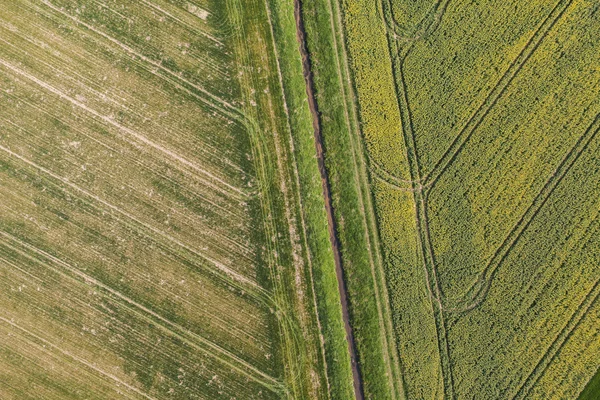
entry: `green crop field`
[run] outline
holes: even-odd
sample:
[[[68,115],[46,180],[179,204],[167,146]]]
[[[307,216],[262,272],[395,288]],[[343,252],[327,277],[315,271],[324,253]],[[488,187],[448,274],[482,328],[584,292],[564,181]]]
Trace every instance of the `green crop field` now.
[[[494,399],[597,399],[600,376],[600,5],[596,0],[506,1],[446,0],[0,0],[0,399],[48,399],[321,399],[325,400]]]
[[[366,398],[417,399],[443,398],[506,399],[575,399],[598,369],[600,357],[600,250],[598,216],[600,209],[600,47],[599,5],[592,1],[509,2],[367,0],[342,0],[337,7],[325,0],[312,0],[316,13],[306,11],[307,19],[328,13],[335,22],[329,29],[343,38],[344,50],[332,52],[324,33],[328,24],[316,25],[312,41],[316,75],[322,79],[323,118],[341,125],[326,131],[325,142],[346,261],[350,301]],[[349,96],[335,104],[326,94],[333,80]],[[360,253],[376,262],[361,261]]]

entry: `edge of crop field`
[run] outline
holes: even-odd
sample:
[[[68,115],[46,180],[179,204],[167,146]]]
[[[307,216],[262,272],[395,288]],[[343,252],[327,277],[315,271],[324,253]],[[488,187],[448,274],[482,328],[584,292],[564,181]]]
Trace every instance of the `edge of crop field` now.
[[[333,399],[351,399],[354,395],[350,358],[346,340],[333,253],[330,242],[320,175],[315,154],[315,148],[312,118],[309,108],[300,55],[296,38],[296,27],[294,17],[294,0],[267,0],[272,14],[272,26],[279,57],[284,99],[289,111],[288,117],[291,131],[290,146],[297,169],[297,184],[299,190],[300,216],[306,230],[301,233],[305,242],[309,266],[307,280],[313,283],[311,287],[315,310],[319,327],[324,355],[324,361],[329,397]]]
[[[317,101],[320,105],[325,153],[325,160],[330,179],[335,220],[337,224],[346,281],[349,292],[349,311],[358,351],[359,365],[363,379],[365,398],[392,399],[404,398],[404,386],[396,346],[396,340],[391,323],[387,286],[382,268],[378,230],[369,183],[365,153],[357,114],[359,110],[354,97],[353,77],[345,64],[348,60],[344,27],[340,26],[343,12],[337,0],[303,0],[303,10],[309,50],[314,60],[312,67],[314,76]]]
[[[578,397],[577,400],[595,400],[600,398],[600,366],[593,377],[588,381],[583,390]]]

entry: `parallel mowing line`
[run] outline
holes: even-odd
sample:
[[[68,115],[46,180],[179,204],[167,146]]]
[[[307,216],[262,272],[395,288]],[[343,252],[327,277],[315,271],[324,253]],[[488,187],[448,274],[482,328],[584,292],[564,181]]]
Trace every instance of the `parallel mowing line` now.
[[[170,150],[152,141],[139,133],[120,124],[110,117],[101,114],[87,106],[81,102],[69,96],[52,86],[30,74],[1,59],[0,60],[0,65],[27,79],[34,82],[41,87],[87,112],[106,123],[111,125],[142,143],[166,155],[170,158],[190,168],[200,174],[207,176],[211,179],[228,188],[231,192],[226,191],[209,180],[204,180],[198,176],[205,183],[218,191],[222,191],[224,194],[236,196],[239,200],[243,200],[246,194],[243,190],[233,186],[224,181],[210,172],[200,167]]]
[[[69,14],[54,5],[48,0],[41,0],[41,2],[56,12],[73,21],[121,48],[126,52],[137,57],[147,63],[161,70],[182,82],[197,90],[210,99],[202,98],[205,103],[215,108],[231,118],[239,120],[244,118],[244,112],[230,103],[211,93],[205,89],[193,83],[155,61],[144,55],[127,45],[107,34]]]
[[[162,13],[178,23],[186,27],[195,33],[199,34],[213,41],[219,45],[224,46],[223,42],[206,32],[197,29],[191,26],[186,22],[181,20],[167,11],[149,1],[145,0],[141,0],[144,4]]]
[[[452,164],[476,130],[490,111],[505,92],[507,88],[514,79],[523,66],[537,49],[542,41],[571,4],[573,0],[560,0],[555,6],[535,32],[515,59],[491,91],[483,102],[472,115],[440,159],[431,170],[424,178],[424,183],[434,186],[445,171]]]
[[[523,233],[531,223],[554,191],[600,130],[600,114],[597,114],[591,125],[586,130],[579,138],[575,144],[561,161],[528,208],[515,224],[506,238],[494,254],[481,273],[476,281],[469,289],[464,297],[459,301],[459,307],[452,308],[448,308],[447,311],[452,312],[464,312],[475,308],[485,299],[490,288],[495,272],[506,258]],[[477,289],[476,285],[483,285]],[[470,304],[464,305],[469,300]],[[460,303],[464,303],[461,308]]]
[[[142,318],[152,323],[169,334],[201,351],[235,370],[241,374],[273,391],[278,391],[280,384],[278,380],[263,372],[227,350],[180,325],[171,321],[109,286],[82,272],[78,269],[58,258],[1,230],[0,235],[6,239],[14,242],[58,265],[71,274],[66,273],[46,262],[45,264],[59,274],[80,284],[85,283],[92,284],[118,298],[125,303]],[[43,262],[8,244],[11,247],[25,257],[42,264]]]
[[[10,320],[0,316],[0,321],[5,323],[33,338],[47,346],[58,351],[63,355],[77,362],[107,378],[111,379],[119,385],[124,387],[128,390],[137,394],[149,400],[158,400],[141,391],[137,388],[123,381],[116,376],[105,371],[95,366],[94,363],[91,363],[61,348],[45,339],[22,327]],[[35,343],[34,341],[29,340],[30,342]]]
[[[512,400],[519,399],[525,399],[530,391],[537,383],[547,368],[559,352],[586,315],[589,309],[593,306],[595,302],[600,296],[600,281],[598,278],[579,306],[572,315],[565,326],[561,330],[546,352],[542,356],[534,368],[523,382],[522,382]]]
[[[47,169],[29,160],[5,147],[0,144],[0,149],[15,158],[70,187],[74,190],[90,198],[141,226],[184,249],[189,252],[203,259],[213,265],[220,271],[226,274],[226,276],[251,287],[258,292],[258,293],[253,295],[260,300],[260,294],[263,290],[258,284],[234,271],[220,262],[200,253],[177,239],[143,222],[132,215],[111,204],[97,196],[59,176]],[[230,279],[223,279],[228,283]],[[217,271],[210,271],[214,273]]]

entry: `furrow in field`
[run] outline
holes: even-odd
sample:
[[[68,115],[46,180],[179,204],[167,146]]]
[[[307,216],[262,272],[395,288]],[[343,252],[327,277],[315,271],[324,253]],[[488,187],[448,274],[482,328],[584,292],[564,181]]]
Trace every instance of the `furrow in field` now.
[[[170,165],[163,160],[155,160],[139,156],[139,149],[125,141],[126,146],[114,147],[119,144],[113,141],[109,143],[100,135],[81,126],[75,121],[61,119],[58,115],[30,102],[22,97],[17,97],[10,94],[2,94],[17,103],[22,110],[33,113],[39,117],[43,115],[47,117],[48,122],[56,122],[72,131],[71,142],[75,143],[88,142],[87,146],[94,148],[100,145],[100,150],[108,152],[110,158],[115,160],[117,170],[121,168],[121,163],[131,166],[139,166],[146,174],[160,178],[167,184],[177,188],[183,194],[191,198],[197,199],[208,206],[215,213],[238,219],[244,215],[240,213],[239,203],[229,204],[221,197],[207,192],[200,182],[196,182],[192,185],[190,180],[182,172],[180,176],[173,176]],[[12,135],[21,136],[22,143],[35,142],[36,135],[32,132],[38,129],[36,125],[29,126],[30,122],[35,124],[35,120],[29,119],[18,121],[14,118],[10,120],[2,118],[6,123],[6,132],[10,132]],[[92,163],[101,164],[99,160],[93,159],[83,164],[86,168],[92,167]],[[51,145],[62,146],[61,142],[57,143],[53,140]],[[82,167],[74,162],[75,171]],[[97,166],[101,171],[104,167]],[[181,181],[185,177],[185,184]],[[197,186],[196,190],[190,186]],[[14,121],[20,122],[18,126]],[[61,152],[65,149],[61,147]]]
[[[45,264],[59,274],[80,284],[92,285],[116,297],[137,313],[150,322],[157,323],[167,333],[189,344],[213,358],[229,366],[247,377],[272,389],[276,389],[279,384],[278,380],[266,374],[227,350],[180,325],[166,318],[127,296],[81,271],[48,253],[24,242],[5,232],[0,231],[0,235],[6,240],[14,242],[47,260]],[[13,247],[17,251],[25,257],[31,258],[26,254]],[[61,267],[59,268],[53,267],[48,261]],[[38,261],[34,257],[31,261]]]
[[[74,184],[62,177],[55,174],[51,171],[29,160],[5,147],[0,144],[0,149],[12,157],[17,159],[31,167],[56,180],[80,194],[100,204],[110,210],[124,217],[135,224],[170,242],[204,260],[214,267],[213,273],[222,273],[230,279],[225,278],[225,281],[232,279],[247,287],[250,292],[256,292],[258,297],[262,297],[257,293],[262,293],[262,288],[260,288],[256,282],[238,273],[219,261],[199,252],[191,247],[165,232],[154,227],[140,220],[131,214],[117,207],[85,189]]]
[[[42,283],[31,281],[21,274],[1,267],[0,284],[4,293],[3,312],[4,317],[23,326],[49,341],[56,343],[83,359],[94,360],[94,365],[113,374],[152,395],[163,399],[170,387],[176,387],[180,397],[183,391],[187,393],[183,398],[214,399],[219,388],[211,389],[211,377],[227,384],[227,389],[220,382],[221,390],[234,394],[248,390],[252,393],[266,392],[264,383],[260,383],[241,373],[227,364],[219,361],[192,343],[185,341],[169,332],[158,322],[149,320],[147,316],[125,303],[119,298],[87,282],[69,276],[62,270],[50,269],[36,261],[32,263],[14,252],[6,252],[6,247],[2,246],[2,253],[44,278]],[[150,385],[145,376],[161,378],[162,385]],[[51,368],[53,376],[66,382],[70,379],[61,375],[57,368]],[[76,364],[63,360],[58,368],[78,368]],[[278,393],[270,389],[268,398],[273,398]],[[82,377],[81,368],[76,378],[72,383],[79,381]],[[97,393],[99,398],[114,397]],[[85,387],[90,387],[91,380],[87,378]],[[44,360],[42,355],[36,354],[39,360]],[[39,361],[34,366],[39,367]]]
[[[239,305],[223,296],[219,307],[215,307],[210,296],[203,298],[199,295],[187,300],[187,294],[179,292],[152,281],[149,277],[129,270],[126,276],[129,285],[125,286],[120,281],[110,280],[101,283],[105,286],[117,288],[119,293],[129,298],[141,296],[139,300],[152,309],[154,313],[160,316],[168,315],[169,320],[194,335],[205,339],[209,342],[219,342],[218,347],[226,346],[229,352],[250,356],[252,360],[265,360],[264,354],[268,352],[269,336],[262,330],[267,328],[264,320],[248,311],[256,310],[251,307],[245,310],[238,307]],[[70,279],[84,289],[90,282],[82,276],[96,276],[97,272],[92,265],[79,261],[73,261],[63,254],[53,255],[8,233],[0,231],[2,247],[0,247],[0,259],[15,259],[22,268],[16,268],[37,281],[38,287],[46,285],[51,272]],[[32,265],[42,267],[38,276],[33,276],[28,270],[35,271]],[[165,308],[160,305],[167,299],[174,305]],[[110,269],[112,262],[106,261],[102,263],[106,271]],[[131,285],[141,286],[147,290],[132,290]],[[71,270],[84,271],[81,276],[74,274]],[[194,314],[200,315],[197,320],[185,315]],[[235,319],[227,318],[229,313],[235,313]],[[114,270],[123,269],[122,265],[116,264]],[[179,312],[174,312],[171,308],[176,305]],[[10,266],[15,264],[10,261],[6,261]],[[75,297],[70,301],[79,301]],[[207,292],[210,288],[204,286]],[[119,301],[124,304],[120,296]],[[220,334],[227,331],[227,335]]]
[[[484,101],[473,113],[465,125],[454,139],[449,147],[435,164],[431,170],[424,178],[424,183],[433,186],[437,183],[440,177],[453,162],[465,146],[469,139],[505,92],[508,87],[531,56],[539,47],[541,43],[550,31],[565,13],[568,7],[572,4],[573,0],[560,0],[532,35],[519,54],[511,63],[500,79],[494,86]]]

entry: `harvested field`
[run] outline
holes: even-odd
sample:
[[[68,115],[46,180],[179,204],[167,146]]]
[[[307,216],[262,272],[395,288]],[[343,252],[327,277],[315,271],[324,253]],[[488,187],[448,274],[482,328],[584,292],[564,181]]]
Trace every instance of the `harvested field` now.
[[[289,112],[309,114],[304,86],[285,85],[292,70],[280,70],[282,64],[300,67],[300,55],[286,50],[295,37],[292,2],[245,1],[179,0],[18,0],[0,4],[0,335],[0,398],[244,399],[329,398],[336,390],[328,386],[330,350],[321,335],[339,343],[344,340],[333,258],[327,236],[306,237],[305,229],[317,232],[324,227],[301,210],[302,201],[315,210],[323,206],[323,197],[302,198],[300,184],[308,192],[318,173],[313,147],[294,150],[295,133],[310,131],[310,120],[290,120]],[[343,376],[350,363],[335,367]]]

